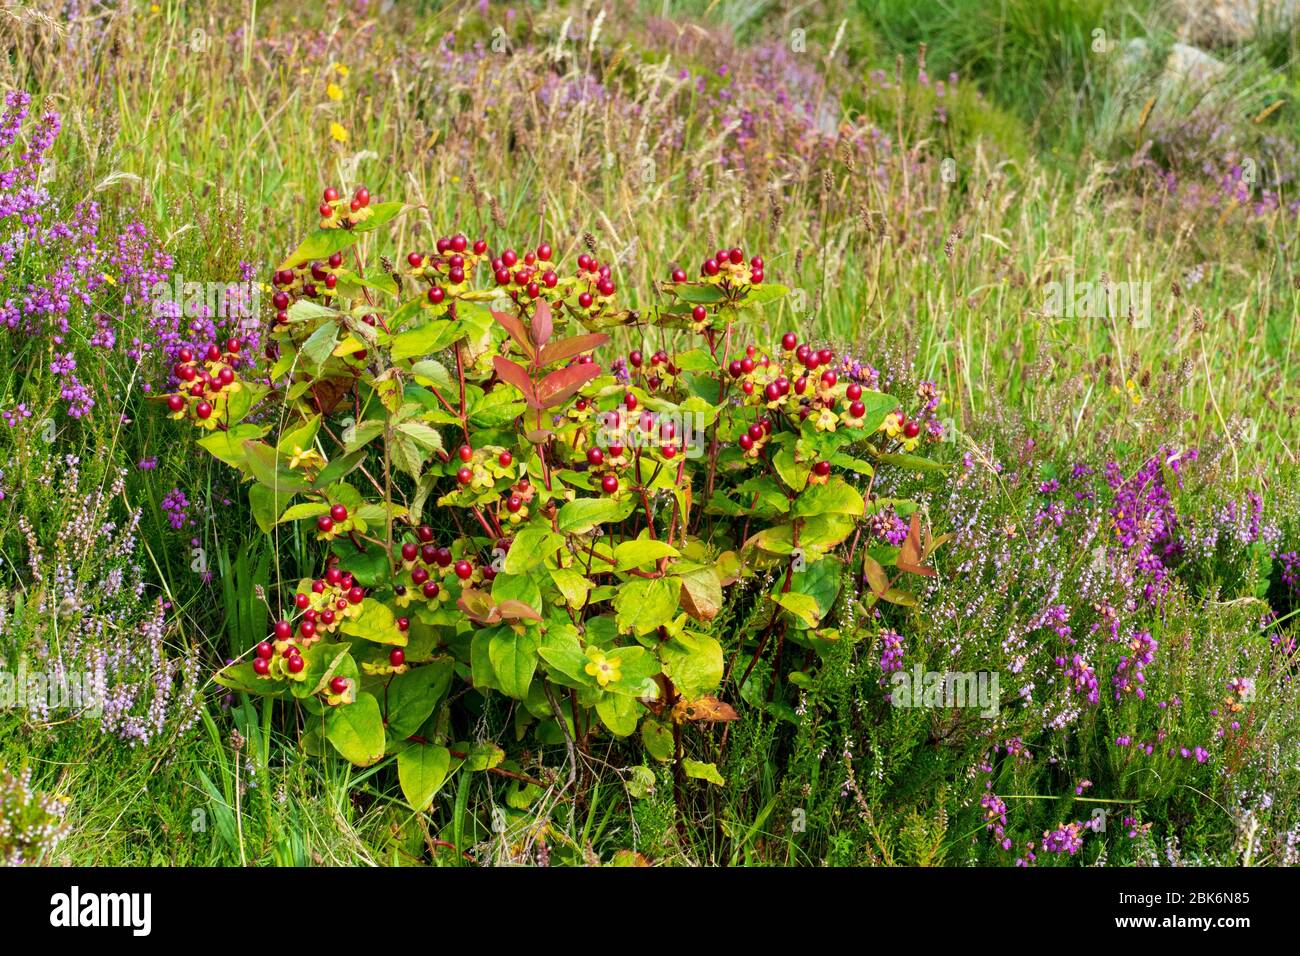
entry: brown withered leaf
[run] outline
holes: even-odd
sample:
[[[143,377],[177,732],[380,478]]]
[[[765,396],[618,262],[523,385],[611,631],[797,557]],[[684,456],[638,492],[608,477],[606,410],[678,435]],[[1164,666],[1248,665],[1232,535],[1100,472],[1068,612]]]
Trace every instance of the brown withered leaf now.
[[[679,703],[678,708],[685,720],[704,723],[723,722],[738,720],[739,716],[735,709],[730,705],[712,696],[704,696],[688,702],[684,701]]]

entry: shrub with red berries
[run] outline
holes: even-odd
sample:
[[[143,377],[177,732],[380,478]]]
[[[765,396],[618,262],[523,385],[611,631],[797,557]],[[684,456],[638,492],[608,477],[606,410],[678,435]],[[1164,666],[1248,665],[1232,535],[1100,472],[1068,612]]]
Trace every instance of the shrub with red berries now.
[[[853,603],[906,602],[903,575],[931,573],[924,562],[936,544],[897,498],[889,506],[914,519],[907,542],[891,549],[859,543],[859,531],[879,507],[871,491],[877,468],[932,468],[918,455],[918,411],[871,388],[830,348],[789,333],[770,343],[744,342],[745,318],[777,303],[786,290],[767,281],[763,259],[736,246],[707,253],[695,279],[674,267],[658,308],[639,316],[617,308],[613,270],[584,251],[569,268],[548,241],[520,252],[457,233],[392,258],[376,273],[372,231],[403,210],[358,188],[349,199],[330,189],[321,205],[321,222],[273,276],[270,386],[240,382],[237,347],[185,358],[175,372],[184,387],[166,400],[172,411],[209,429],[202,446],[250,481],[249,503],[262,530],[293,529],[319,549],[322,571],[285,595],[271,634],[218,676],[229,688],[299,700],[340,754],[362,766],[394,754],[409,803],[423,809],[452,772],[494,768],[508,756],[494,745],[469,744],[476,701],[497,694],[519,701],[517,727],[543,748],[569,737],[584,754],[604,735],[638,740],[652,759],[673,761],[680,777],[717,775],[690,758],[690,729],[739,718],[740,690],[775,638],[820,653],[839,638],[840,583],[855,575],[871,585]],[[611,328],[636,321],[653,330],[690,330],[691,348],[634,350],[611,366],[601,357]],[[714,632],[730,588],[743,579],[765,581],[753,632]]]

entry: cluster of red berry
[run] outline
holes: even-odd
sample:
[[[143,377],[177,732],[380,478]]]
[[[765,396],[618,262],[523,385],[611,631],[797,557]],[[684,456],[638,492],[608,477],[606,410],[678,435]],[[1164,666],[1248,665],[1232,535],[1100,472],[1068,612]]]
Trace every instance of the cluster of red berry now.
[[[178,383],[178,390],[165,396],[165,403],[176,418],[190,416],[201,421],[211,420],[230,391],[239,387],[236,369],[241,360],[241,340],[233,337],[222,346],[212,343],[198,356],[189,348],[181,348],[172,372]]]
[[[764,260],[759,255],[752,256],[746,266],[744,251],[739,246],[728,249],[718,249],[712,257],[705,260],[701,265],[700,274],[707,278],[721,277],[725,281],[744,281],[748,271],[748,281],[753,284],[761,284],[764,279]],[[675,269],[671,275],[674,282],[686,282],[686,273],[680,269]]]
[[[288,309],[296,298],[314,299],[333,295],[338,282],[338,272],[343,262],[343,253],[335,252],[327,258],[323,264],[319,261],[305,261],[276,272],[273,278],[275,289],[271,300],[276,312],[276,322],[285,325],[288,321]]]
[[[634,380],[640,380],[650,392],[657,391],[664,382],[666,377],[676,376],[681,371],[665,350],[660,349],[652,353],[649,361],[650,365],[649,369],[645,369],[645,359],[642,351],[634,349],[628,355],[627,362]]]
[[[426,294],[429,302],[435,305],[442,303],[446,298],[448,286],[459,286],[468,281],[480,261],[486,256],[488,249],[487,241],[481,238],[472,243],[462,234],[438,238],[433,252],[410,252],[407,256],[407,263],[413,276],[429,281],[430,286]]]
[[[407,574],[410,584],[399,583],[393,588],[399,604],[404,607],[415,595],[430,601],[446,599],[441,583],[433,578],[434,574],[445,576],[454,574],[461,582],[469,582],[476,573],[475,565],[467,558],[455,559],[450,548],[434,543],[434,531],[427,525],[420,525],[416,530],[416,541],[407,540],[400,545],[402,569]],[[405,618],[399,618],[398,623],[399,629],[405,630]],[[487,577],[489,569],[483,568],[480,572],[481,576]]]
[[[322,201],[318,208],[322,228],[351,228],[368,218],[371,196],[368,189],[363,185],[357,187],[351,200],[342,199],[338,190],[331,186],[324,190]]]
[[[345,533],[351,528],[349,511],[343,504],[335,504],[330,507],[329,513],[318,516],[316,520],[317,530],[322,538],[329,538],[341,533]]]

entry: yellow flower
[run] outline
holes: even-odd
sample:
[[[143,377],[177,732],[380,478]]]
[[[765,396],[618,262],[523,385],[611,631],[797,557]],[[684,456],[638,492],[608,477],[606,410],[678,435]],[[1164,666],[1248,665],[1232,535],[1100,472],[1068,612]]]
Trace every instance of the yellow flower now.
[[[350,69],[346,65],[340,64],[334,64],[331,69],[341,77],[345,78],[349,75]]]
[[[116,279],[111,275],[107,273],[102,273],[101,277],[103,280],[111,285],[116,285],[117,283]]]
[[[292,471],[302,467],[308,469],[317,469],[324,466],[325,462],[321,455],[313,447],[305,450],[295,444],[289,467]]]
[[[600,650],[588,649],[588,654],[590,661],[585,668],[585,673],[596,678],[602,688],[619,679],[621,675],[618,662],[610,659]]]
[[[334,101],[341,101],[343,97],[343,89],[334,83],[332,82],[327,85],[326,92],[328,97]]]
[[[341,143],[347,142],[348,138],[348,132],[342,125],[337,122],[332,121],[330,124],[330,134],[333,139]]]
[[[838,416],[829,408],[822,408],[815,423],[816,429],[820,431],[835,431],[838,420]]]

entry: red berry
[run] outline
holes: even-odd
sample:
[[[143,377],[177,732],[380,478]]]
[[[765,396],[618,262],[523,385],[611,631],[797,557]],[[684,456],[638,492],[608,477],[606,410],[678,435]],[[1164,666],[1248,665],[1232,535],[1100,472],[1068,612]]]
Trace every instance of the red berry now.
[[[205,420],[211,417],[213,412],[213,408],[206,400],[198,403],[195,409],[195,412],[198,417]]]
[[[422,543],[433,542],[433,531],[428,525],[420,525],[417,530],[417,539]]]
[[[440,591],[440,587],[437,581],[427,581],[422,586],[422,592],[425,598],[429,599],[433,599],[437,597]]]
[[[483,255],[487,250],[487,241],[480,239],[475,241],[473,248],[474,255]]]
[[[607,494],[613,494],[618,491],[619,485],[617,477],[612,474],[606,474],[602,479],[601,484],[602,490]]]
[[[445,568],[451,565],[452,561],[452,555],[449,548],[443,547],[437,549],[436,558],[436,562],[440,567]]]
[[[815,474],[821,477],[829,476],[831,469],[831,465],[829,461],[821,460],[816,463],[813,469]]]
[[[421,253],[415,252],[408,253],[407,260],[409,265],[414,268],[420,267],[423,263],[424,257]]]
[[[837,381],[837,376],[834,371],[829,369],[822,374],[821,379],[823,386],[829,388],[834,387]]]
[[[261,657],[258,657],[253,660],[252,664],[254,672],[259,676],[266,676],[269,672],[269,664],[268,660]]]
[[[866,409],[865,404],[860,401],[854,401],[850,406],[850,415],[854,418],[860,418],[864,416]]]
[[[184,408],[185,402],[183,397],[178,394],[174,394],[167,397],[167,407],[173,412],[179,412]]]
[[[336,188],[332,187],[327,187],[324,191],[323,196],[324,202],[333,202],[338,200],[339,194]]]
[[[427,298],[430,303],[436,305],[441,303],[445,297],[445,292],[440,286],[432,286],[427,293]]]
[[[315,634],[316,630],[316,626],[313,621],[304,619],[299,623],[299,632],[304,639],[311,639]]]
[[[318,212],[322,218],[329,218],[332,214],[333,211],[331,206],[326,203],[321,203],[318,208]]]
[[[396,619],[396,625],[399,631],[405,632],[409,630],[410,623],[408,617],[400,617]]]
[[[412,572],[412,582],[417,586],[422,584],[429,579],[429,571],[423,567],[415,567]]]
[[[363,207],[368,205],[370,201],[370,194],[367,188],[361,185],[354,193],[354,199]]]
[[[510,451],[507,450],[500,453],[498,457],[498,462],[501,467],[506,468],[510,467],[513,461],[513,457]]]
[[[776,401],[780,399],[781,395],[780,387],[774,382],[769,382],[765,387],[764,392],[765,398],[769,401]]]
[[[364,600],[365,594],[363,589],[358,586],[352,586],[347,593],[347,599],[349,603],[355,605],[359,604]]]
[[[331,679],[330,686],[331,692],[336,695],[341,695],[348,689],[348,683],[347,679],[341,676],[337,676]]]
[[[299,654],[288,658],[286,666],[290,673],[296,674],[302,672],[305,667],[305,661]]]
[[[631,392],[627,392],[624,397],[623,403],[628,411],[634,411],[637,407],[637,400],[635,395]]]
[[[792,332],[787,332],[782,337],[781,341],[784,350],[791,351],[795,349],[798,343],[796,334]]]
[[[457,479],[460,484],[467,485],[473,480],[473,471],[467,467],[461,467],[457,473]]]
[[[547,243],[544,242],[537,247],[537,258],[544,261],[550,260],[553,252],[552,247]]]
[[[908,421],[903,427],[903,433],[907,439],[916,438],[920,431],[920,425],[915,421]]]
[[[329,533],[334,528],[334,521],[329,515],[322,515],[317,518],[317,526],[319,531],[323,533]]]
[[[708,259],[703,264],[702,271],[705,275],[712,276],[717,275],[719,268],[718,262],[713,259]]]
[[[507,249],[502,253],[501,257],[503,264],[508,268],[512,268],[518,263],[518,257],[513,249]]]
[[[463,253],[468,246],[468,239],[462,234],[457,234],[450,239],[450,249],[457,253]]]
[[[847,397],[851,400],[856,400],[860,398],[862,394],[862,388],[860,384],[852,383],[847,386],[846,393]]]
[[[744,260],[743,251],[738,248],[732,248],[729,253],[729,259],[732,264],[741,264]]]
[[[703,305],[697,305],[693,308],[692,313],[693,319],[698,322],[701,322],[705,320],[707,316],[707,311]]]
[[[589,292],[581,292],[578,297],[579,306],[585,309],[590,308],[594,301],[594,297]]]
[[[687,276],[684,270],[677,268],[672,271],[671,277],[673,282],[680,283],[687,281]]]
[[[330,515],[333,520],[337,522],[341,522],[347,520],[349,513],[346,507],[341,504],[335,504],[330,511]]]
[[[512,494],[507,498],[506,505],[507,510],[512,513],[516,513],[521,510],[523,503],[522,498],[516,494]]]
[[[473,568],[469,561],[463,559],[456,562],[455,567],[455,572],[457,576],[463,580],[469,579],[473,573]]]
[[[614,283],[609,278],[603,278],[597,284],[597,290],[600,295],[608,297],[613,295],[616,288]]]
[[[462,462],[469,462],[472,460],[474,452],[471,446],[467,444],[462,444],[458,450],[458,456]]]
[[[292,626],[288,620],[278,620],[274,625],[273,631],[276,638],[280,640],[287,640],[292,634]]]
[[[389,660],[391,666],[396,667],[402,666],[405,661],[405,654],[403,649],[399,648],[394,648],[390,651]]]
[[[255,653],[258,658],[264,659],[268,659],[272,657],[274,653],[273,645],[268,642],[263,641],[257,645]],[[292,632],[290,628],[288,633],[281,639],[288,639]],[[279,623],[276,627],[277,633],[277,638],[279,635]]]
[[[300,609],[305,609],[309,606],[310,600],[309,596],[305,593],[297,593],[295,596],[295,606]]]
[[[597,447],[593,447],[588,450],[586,454],[587,461],[591,466],[598,467],[603,463],[604,455],[603,450]]]
[[[830,348],[820,350],[818,354],[818,359],[820,364],[827,365],[831,363],[834,357],[834,353]]]
[[[764,283],[765,275],[762,269],[756,269],[751,272],[751,276],[750,280],[752,284],[758,285]]]
[[[739,446],[745,451],[749,451],[754,446],[754,440],[748,433],[744,433],[740,437],[738,441]]]

